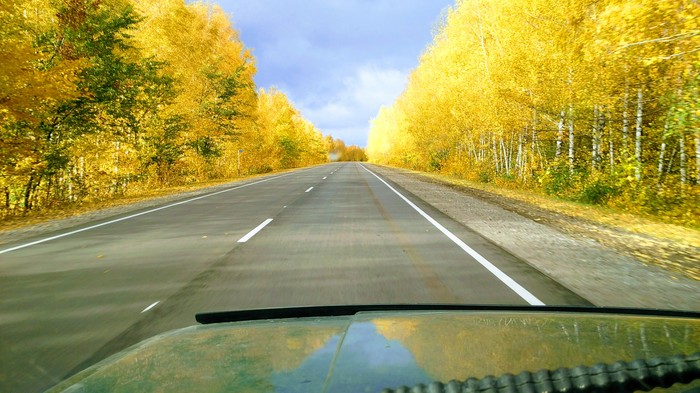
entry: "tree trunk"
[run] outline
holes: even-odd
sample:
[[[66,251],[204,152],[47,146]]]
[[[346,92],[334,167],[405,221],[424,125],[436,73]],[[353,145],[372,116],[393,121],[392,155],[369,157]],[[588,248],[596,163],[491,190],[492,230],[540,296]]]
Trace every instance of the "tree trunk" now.
[[[700,128],[696,128],[695,133],[695,155],[696,161],[696,184],[700,185]]]
[[[602,161],[603,159],[602,148],[604,136],[604,133],[606,125],[605,110],[605,105],[599,109],[597,124],[598,135],[597,148],[597,166],[599,169],[602,168]]]
[[[659,186],[662,182],[664,166],[664,159],[666,148],[666,146],[665,135],[664,135],[660,148],[659,152],[658,171],[657,169],[658,179]]]
[[[479,163],[483,162],[485,154],[485,150],[484,147],[486,144],[485,137],[483,134],[479,135],[479,144],[480,142],[479,151],[479,156],[477,162]]]
[[[67,174],[67,185],[68,199],[69,203],[74,201],[73,186],[73,175],[74,169],[70,168]]]
[[[516,159],[516,164],[518,171],[518,176],[522,178],[523,172],[523,135],[522,132],[519,136],[519,140],[518,145]],[[524,130],[527,131],[527,128]]]
[[[493,135],[492,140],[493,156],[494,160],[494,164],[496,173],[500,172],[499,162],[498,151],[496,137],[497,136]]]
[[[593,115],[592,138],[591,163],[591,171],[594,171],[598,169],[599,143],[599,139],[598,120],[599,110],[597,105],[595,105]]]
[[[685,143],[685,139],[683,134],[681,132],[679,139],[679,147],[680,155],[679,159],[680,171],[680,178],[681,186],[684,187],[687,182],[687,169]]]
[[[569,167],[570,173],[574,173],[574,122],[573,115],[574,117],[573,103],[570,103],[569,108],[568,130],[569,134],[569,148],[568,153]]]
[[[34,174],[30,175],[29,179],[25,187],[24,204],[24,212],[27,213],[31,209],[31,205],[30,201],[31,199],[32,189],[34,178]]]
[[[555,157],[558,158],[561,156],[562,151],[564,126],[565,118],[565,110],[562,110],[560,114],[559,123],[558,121],[557,127],[558,131],[557,133],[556,146]]]
[[[622,131],[623,147],[622,145],[624,154],[623,159],[627,158],[628,145],[629,123],[628,113],[629,101],[629,87],[626,87],[625,92],[623,104],[623,111],[622,115],[623,125]]]
[[[539,161],[537,155],[539,146],[539,142],[537,139],[537,134],[533,128],[532,135],[532,144],[530,160],[530,165],[528,170],[531,175],[533,171],[538,165],[540,163],[543,161],[543,157],[539,157]]]
[[[113,186],[113,194],[117,194],[119,190],[119,160],[120,146],[120,142],[116,140],[115,145],[115,149],[113,173],[114,173]]]
[[[667,144],[666,143],[666,139],[669,132],[671,114],[673,111],[673,105],[667,114],[664,124],[662,139],[661,145],[659,151],[659,158],[657,174],[658,174],[658,182],[659,186],[662,183],[664,171],[664,158]]]
[[[10,196],[10,192],[9,187],[5,186],[3,189],[4,196],[5,202],[5,208],[9,213],[10,207],[10,200],[11,200]]]
[[[666,167],[665,171],[665,175],[668,175],[672,169],[673,161],[674,163],[677,153],[677,146],[674,145],[674,148],[671,153],[670,158],[665,166]]]
[[[643,113],[643,93],[642,88],[638,88],[637,110],[637,114],[635,134],[635,178],[639,181],[641,180],[642,170],[642,135]]]
[[[468,147],[469,151],[469,156],[472,156],[475,163],[477,161],[478,157],[476,146],[472,137],[469,137],[468,141],[469,141]]]
[[[515,132],[511,133],[511,138],[508,145],[508,165],[509,169],[512,169],[513,161],[513,152],[514,150],[513,145],[515,137]]]
[[[615,165],[614,144],[612,131],[613,127],[608,127],[609,131],[609,148],[610,174],[614,175]]]
[[[510,173],[510,169],[508,153],[507,153],[503,137],[500,138],[500,143],[501,151],[503,162],[502,166],[505,170],[505,171],[508,176]]]

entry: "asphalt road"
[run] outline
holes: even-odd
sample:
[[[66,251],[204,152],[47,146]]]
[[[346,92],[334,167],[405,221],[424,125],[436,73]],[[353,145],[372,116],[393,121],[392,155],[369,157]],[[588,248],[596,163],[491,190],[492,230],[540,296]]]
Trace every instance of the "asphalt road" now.
[[[143,210],[0,248],[0,392],[42,391],[77,371],[141,340],[164,331],[195,324],[195,312],[301,305],[398,303],[549,304],[589,304],[585,300],[397,186],[374,175],[370,166],[356,163],[335,163],[274,176],[157,209]]]

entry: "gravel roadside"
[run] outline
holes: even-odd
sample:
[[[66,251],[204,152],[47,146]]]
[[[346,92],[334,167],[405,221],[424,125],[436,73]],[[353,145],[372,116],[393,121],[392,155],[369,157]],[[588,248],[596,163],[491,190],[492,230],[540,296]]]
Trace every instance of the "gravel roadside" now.
[[[465,226],[475,231],[598,306],[636,307],[689,310],[700,311],[700,282],[671,270],[645,263],[629,254],[643,254],[645,258],[653,258],[650,239],[632,236],[622,231],[548,211],[529,204],[479,190],[453,187],[406,170],[369,165],[372,170],[417,196]],[[700,253],[696,250],[683,249],[678,251],[689,255],[689,262],[697,264]],[[612,247],[613,243],[624,243],[624,248]],[[651,242],[656,247],[663,242]]]

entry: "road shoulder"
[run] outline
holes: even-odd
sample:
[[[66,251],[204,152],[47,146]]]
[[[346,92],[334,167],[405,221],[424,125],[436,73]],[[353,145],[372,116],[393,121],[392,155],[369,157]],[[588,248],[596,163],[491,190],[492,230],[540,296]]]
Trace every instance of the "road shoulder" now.
[[[700,282],[673,271],[657,266],[645,264],[639,259],[606,245],[594,236],[587,236],[584,226],[591,223],[571,221],[569,217],[556,217],[556,213],[544,212],[533,206],[528,210],[527,203],[498,196],[497,202],[483,195],[484,191],[468,193],[402,169],[368,165],[375,172],[410,192],[470,229],[475,231],[596,305],[605,306],[656,308],[670,308],[700,311]],[[559,221],[567,222],[568,228],[562,228]],[[634,244],[628,244],[629,249],[634,249]],[[588,232],[600,228],[587,228]],[[609,232],[603,236],[614,236]],[[648,248],[642,251],[653,251]]]
[[[137,202],[120,204],[111,207],[101,208],[82,213],[70,215],[60,218],[42,220],[37,223],[9,229],[0,230],[0,246],[60,231],[101,220],[104,220],[168,204],[235,187],[241,186],[270,178],[277,177],[296,170],[303,170],[313,167],[307,167],[275,172],[269,174],[252,176],[247,178],[233,180],[210,186],[204,186],[181,192],[175,191],[158,196],[145,198]]]

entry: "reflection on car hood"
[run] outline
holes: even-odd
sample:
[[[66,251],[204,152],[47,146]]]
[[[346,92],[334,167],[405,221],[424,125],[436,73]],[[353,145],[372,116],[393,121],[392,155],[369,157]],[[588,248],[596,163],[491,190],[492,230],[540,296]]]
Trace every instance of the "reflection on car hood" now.
[[[148,391],[323,392],[378,392],[385,388],[456,379],[551,369],[697,352],[700,341],[700,320],[688,318],[667,318],[655,316],[527,312],[447,311],[443,312],[363,312],[350,316],[269,320],[194,326],[156,336],[107,359],[59,384],[52,391],[88,392],[103,391],[144,392]]]

